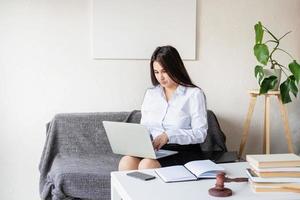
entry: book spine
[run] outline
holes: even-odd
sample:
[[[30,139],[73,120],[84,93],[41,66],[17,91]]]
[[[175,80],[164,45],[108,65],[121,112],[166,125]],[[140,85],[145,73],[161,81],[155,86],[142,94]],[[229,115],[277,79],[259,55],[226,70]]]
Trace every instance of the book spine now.
[[[257,162],[255,163],[251,162],[253,165],[258,167],[259,168],[266,168],[270,167],[268,168],[283,167],[296,167],[300,166],[300,162],[298,161],[287,161],[289,162],[283,161],[278,161],[274,162]]]
[[[252,189],[256,192],[295,192],[300,193],[300,189],[296,188],[289,187],[285,187],[271,188],[260,188],[252,187]]]
[[[295,178],[300,177],[300,173],[294,173],[278,172],[256,172],[255,170],[255,173],[259,176],[263,178],[274,177],[284,177]]]

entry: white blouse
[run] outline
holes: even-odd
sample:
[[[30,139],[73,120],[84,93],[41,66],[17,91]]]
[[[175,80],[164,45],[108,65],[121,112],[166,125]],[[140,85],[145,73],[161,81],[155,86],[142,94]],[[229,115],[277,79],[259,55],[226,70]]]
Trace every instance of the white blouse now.
[[[203,143],[206,137],[208,125],[207,122],[207,113],[205,96],[202,90],[198,88],[186,87],[179,85],[169,101],[167,101],[162,87],[159,85],[155,87],[147,90],[144,99],[141,109],[142,116],[141,123],[147,127],[154,139],[156,137],[164,132],[168,135],[169,141],[168,143],[174,143],[183,145],[190,144]]]

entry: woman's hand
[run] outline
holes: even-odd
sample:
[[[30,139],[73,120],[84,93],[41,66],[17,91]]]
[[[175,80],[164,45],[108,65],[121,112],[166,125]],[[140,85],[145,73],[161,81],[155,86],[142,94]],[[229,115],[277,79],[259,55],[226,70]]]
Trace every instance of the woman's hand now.
[[[153,141],[153,145],[155,150],[159,150],[163,145],[167,144],[168,140],[169,140],[168,136],[164,131],[163,133],[157,136]]]

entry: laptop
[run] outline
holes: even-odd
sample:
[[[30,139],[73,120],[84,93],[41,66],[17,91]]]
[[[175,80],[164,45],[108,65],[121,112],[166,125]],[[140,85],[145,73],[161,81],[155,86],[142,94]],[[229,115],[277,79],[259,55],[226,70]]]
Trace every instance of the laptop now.
[[[178,153],[177,151],[173,151],[160,149],[159,151],[154,150],[152,143],[151,136],[149,132],[146,127],[140,124],[129,123],[119,122],[103,121],[103,123],[110,145],[112,149],[113,153],[117,154],[133,156],[138,157],[156,159],[161,158],[172,155]]]

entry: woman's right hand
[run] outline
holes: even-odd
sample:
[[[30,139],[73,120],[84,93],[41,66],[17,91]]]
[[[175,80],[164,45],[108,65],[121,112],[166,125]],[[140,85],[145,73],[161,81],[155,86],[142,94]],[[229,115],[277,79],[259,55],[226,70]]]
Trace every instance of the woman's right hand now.
[[[157,136],[153,141],[153,143],[152,141],[155,150],[159,150],[160,148],[166,144],[167,144],[169,139],[167,134],[164,132],[163,133]]]

